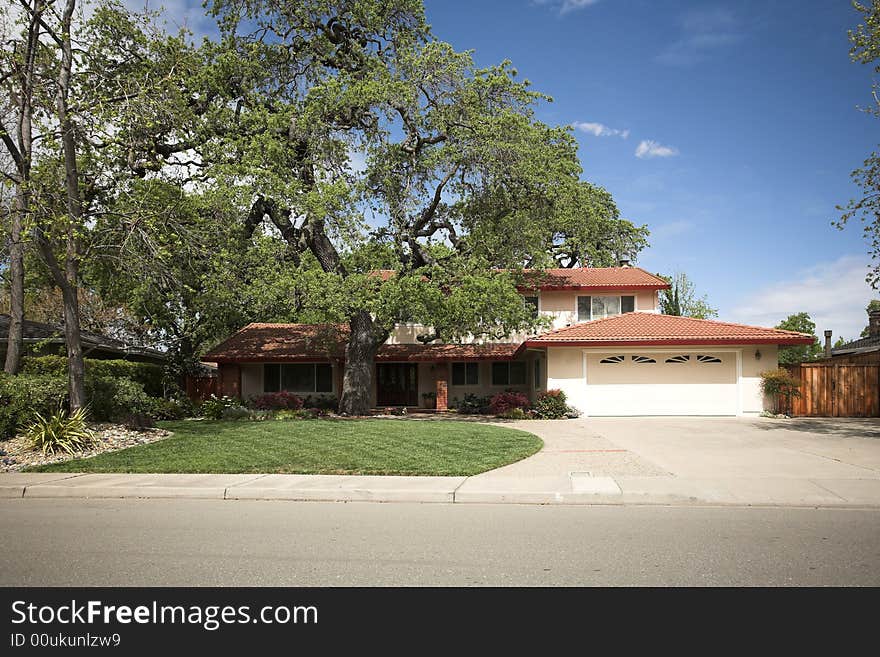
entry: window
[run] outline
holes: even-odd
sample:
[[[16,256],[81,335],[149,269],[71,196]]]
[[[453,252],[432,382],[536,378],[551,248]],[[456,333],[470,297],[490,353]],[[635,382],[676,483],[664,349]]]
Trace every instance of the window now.
[[[541,370],[540,366],[541,362],[539,359],[536,359],[533,364],[534,380],[534,388],[537,389],[541,388]]]
[[[478,385],[479,379],[479,363],[475,362],[462,363],[452,363],[452,385],[457,386],[474,385]]]
[[[496,386],[517,385],[526,385],[526,362],[492,362],[492,385]]]
[[[655,364],[656,360],[652,358],[644,356],[636,355],[632,357],[632,361],[636,363],[645,364]]]
[[[532,317],[537,317],[539,313],[539,298],[536,296],[524,296],[523,299],[525,304],[530,307]]]
[[[611,356],[604,358],[600,360],[600,364],[615,364],[620,363],[624,361],[624,355],[614,355],[616,356]]]
[[[678,355],[666,359],[664,363],[687,363],[690,359],[690,355]]]
[[[313,364],[264,364],[264,392],[277,392],[282,390],[292,392],[332,392],[332,367],[328,364]]]
[[[587,321],[591,320],[591,296],[577,296],[577,313],[579,322]]]
[[[697,361],[703,363],[722,363],[721,359],[713,356],[705,355],[697,355]]]
[[[579,322],[595,320],[618,315],[622,313],[631,312],[635,311],[635,297],[631,295],[627,296],[577,296],[577,318]]]
[[[264,367],[264,392],[278,392],[280,389],[280,373],[281,365],[275,364],[266,364]]]

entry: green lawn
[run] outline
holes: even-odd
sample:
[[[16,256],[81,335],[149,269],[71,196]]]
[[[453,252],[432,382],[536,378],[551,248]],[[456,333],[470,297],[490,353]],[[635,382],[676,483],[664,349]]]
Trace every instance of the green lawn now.
[[[30,470],[43,472],[218,473],[376,474],[381,475],[474,475],[524,458],[538,451],[544,445],[539,438],[523,431],[471,422],[399,420],[324,420],[281,421],[185,421],[160,423],[160,427],[173,431],[174,435],[159,442],[82,459],[36,467]]]

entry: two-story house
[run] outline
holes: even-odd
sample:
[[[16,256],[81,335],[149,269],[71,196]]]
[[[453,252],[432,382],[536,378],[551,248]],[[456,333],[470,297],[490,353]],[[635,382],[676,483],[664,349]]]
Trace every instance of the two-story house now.
[[[424,345],[415,340],[425,327],[399,324],[377,354],[373,394],[374,406],[419,406],[425,393],[435,393],[437,410],[443,410],[468,393],[485,396],[513,388],[534,398],[544,390],[562,389],[572,405],[586,415],[739,415],[760,413],[766,406],[760,390],[760,372],[777,367],[778,346],[811,343],[814,337],[776,329],[659,314],[659,291],[668,288],[666,281],[637,267],[553,269],[541,273],[537,284],[519,291],[538,314],[550,318],[551,330],[534,336],[517,336],[504,342]],[[219,363],[221,393],[246,398],[285,389],[301,395],[332,395],[341,390],[346,327],[325,325],[285,324],[249,324],[205,355],[202,360]]]

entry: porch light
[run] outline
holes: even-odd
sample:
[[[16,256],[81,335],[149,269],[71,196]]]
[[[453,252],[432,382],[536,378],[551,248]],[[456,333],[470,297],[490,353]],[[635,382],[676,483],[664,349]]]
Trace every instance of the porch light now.
[[[757,349],[756,348],[755,354],[755,356],[754,354],[756,360],[760,360],[761,358],[761,354],[759,350]]]

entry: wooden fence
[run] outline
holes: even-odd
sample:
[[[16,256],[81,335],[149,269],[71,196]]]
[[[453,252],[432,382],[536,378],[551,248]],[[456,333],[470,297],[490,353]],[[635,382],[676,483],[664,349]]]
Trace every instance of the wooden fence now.
[[[218,376],[199,376],[187,375],[185,383],[187,397],[194,402],[199,402],[203,401],[213,394],[218,394]]]
[[[793,398],[788,413],[793,416],[858,417],[880,417],[880,364],[844,364],[831,360],[813,363],[803,363],[789,368],[793,375],[800,378],[800,397]]]

